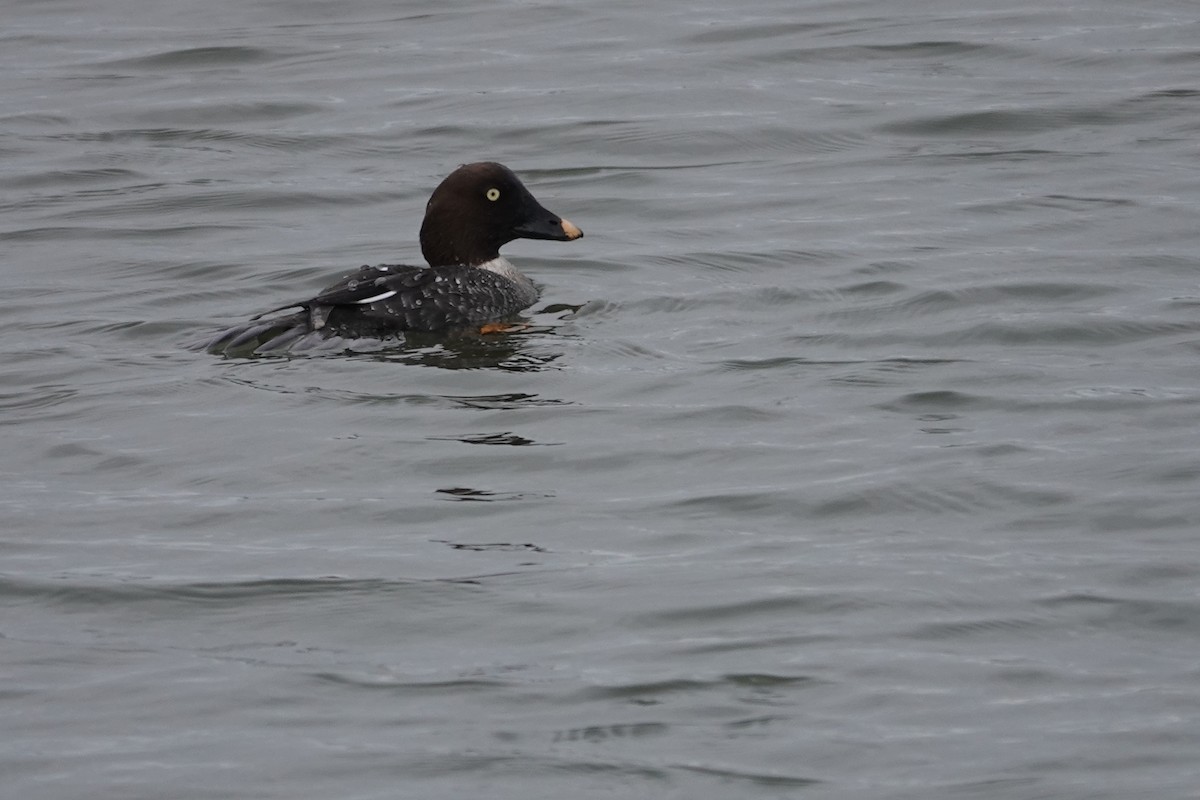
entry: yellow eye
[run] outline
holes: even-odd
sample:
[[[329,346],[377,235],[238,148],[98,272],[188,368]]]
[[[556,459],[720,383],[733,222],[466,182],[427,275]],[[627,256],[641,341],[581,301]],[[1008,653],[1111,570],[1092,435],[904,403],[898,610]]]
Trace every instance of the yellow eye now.
[[[500,191],[495,188],[491,188],[486,191],[486,196],[489,201],[495,201],[499,199],[500,195]]]

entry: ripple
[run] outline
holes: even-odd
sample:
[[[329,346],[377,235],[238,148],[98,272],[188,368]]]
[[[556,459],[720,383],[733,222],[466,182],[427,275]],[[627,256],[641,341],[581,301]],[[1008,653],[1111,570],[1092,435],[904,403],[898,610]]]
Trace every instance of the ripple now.
[[[886,61],[897,65],[909,60],[919,62],[946,59],[959,63],[972,60],[986,60],[1009,61],[1027,56],[1028,51],[1006,45],[958,40],[946,41],[918,41],[887,44],[813,45],[765,49],[751,56],[732,57],[728,65],[741,69],[760,64],[833,64],[846,63],[861,64],[873,61]]]
[[[1040,600],[1038,605],[1058,611],[1071,610],[1084,618],[1091,627],[1107,630],[1127,630],[1138,634],[1156,630],[1193,637],[1200,633],[1200,603],[1190,602],[1139,599],[1091,593],[1060,594]]]
[[[588,313],[597,314],[619,310],[636,313],[641,317],[653,314],[673,315],[678,314],[694,315],[699,310],[716,307],[727,309],[748,309],[759,311],[774,308],[789,307],[819,299],[828,299],[831,293],[827,290],[807,290],[784,286],[767,286],[738,289],[719,290],[684,296],[676,295],[661,295],[641,298],[619,304],[612,304]]]
[[[819,23],[776,22],[769,24],[731,24],[681,37],[682,42],[704,45],[755,41],[785,37],[819,31],[827,26]]]
[[[976,342],[1006,344],[1043,344],[1062,345],[1066,343],[1127,343],[1200,331],[1200,322],[1178,322],[1129,319],[1109,319],[1083,316],[1073,321],[1064,320],[1060,319],[1032,319],[1021,321],[992,321],[964,327],[956,330],[924,337],[927,342],[945,344]]]
[[[871,140],[866,134],[851,128],[819,131],[781,125],[767,125],[747,114],[747,119],[756,125],[727,130],[689,128],[684,130],[671,130],[652,123],[614,123],[605,138],[609,146],[640,148],[648,154],[658,153],[675,160],[701,158],[719,153],[740,152],[753,154],[755,164],[773,154],[793,158],[799,154],[816,154],[851,151],[868,145]]]
[[[432,441],[456,441],[466,444],[496,446],[494,445],[519,447],[536,446],[556,446],[564,444],[563,442],[539,442],[517,434],[507,432],[468,434],[453,436],[430,436],[425,438]]]
[[[656,255],[643,259],[643,263],[670,268],[680,267],[692,270],[709,267],[717,271],[741,273],[756,273],[765,268],[789,269],[801,265],[835,260],[840,254],[830,251],[784,249],[758,252],[752,251],[733,251],[707,252],[688,251],[664,255]]]
[[[317,150],[347,144],[349,140],[344,137],[314,134],[281,134],[206,127],[198,128],[149,127],[143,128],[115,129],[108,131],[79,131],[51,134],[43,137],[52,141],[69,141],[85,143],[132,143],[145,142],[153,144],[210,144],[214,142],[229,142],[253,148],[289,151]]]
[[[43,419],[48,418],[46,411],[78,398],[79,389],[69,386],[33,386],[26,390],[14,393],[0,393],[0,410],[5,412],[4,418],[0,420],[0,425],[18,425],[33,419]]]
[[[363,676],[341,672],[317,672],[312,676],[320,681],[358,689],[377,690],[382,689],[391,692],[398,690],[411,690],[423,693],[453,695],[504,688],[510,684],[506,681],[482,678],[464,678],[432,681],[426,680],[417,681],[402,679],[394,676],[380,675]]]
[[[245,65],[269,62],[283,57],[283,55],[264,48],[244,46],[207,46],[171,50],[149,55],[101,62],[97,62],[96,66],[119,67],[150,70],[224,67],[234,65]]]
[[[820,785],[826,782],[819,779],[777,772],[752,772],[733,768],[710,765],[686,764],[677,764],[678,768],[706,776],[716,777],[734,784],[742,783],[769,788],[801,788]]]
[[[545,553],[549,552],[546,548],[530,543],[495,542],[481,543],[452,542],[447,540],[433,540],[445,544],[454,550],[474,552],[492,552]],[[488,492],[479,492],[475,490],[466,490],[469,494],[464,494],[462,490],[437,490],[441,492],[452,493],[464,498],[495,494]],[[515,498],[496,498],[500,499],[517,499]]]
[[[553,743],[578,742],[590,742],[597,743],[612,739],[634,739],[666,735],[672,731],[672,726],[663,723],[651,722],[639,722],[626,724],[597,725],[554,731],[552,738]]]
[[[90,583],[75,577],[69,582],[47,580],[43,581],[0,576],[0,596],[15,598],[37,598],[56,605],[91,607],[156,602],[223,605],[238,608],[248,600],[274,601],[315,595],[393,592],[429,581],[413,580],[353,579],[336,577],[263,579],[246,581],[177,583],[137,581]],[[459,579],[436,579],[432,582],[459,583]]]
[[[1054,131],[1075,127],[1104,126],[1125,120],[1125,113],[1108,106],[1103,107],[1003,109],[971,112],[958,112],[919,117],[881,125],[878,130],[890,134],[921,137],[984,134],[993,137]]]
[[[0,177],[0,187],[15,189],[23,189],[53,187],[68,185],[90,184],[114,181],[119,181],[127,185],[131,181],[146,181],[145,174],[134,170],[121,168],[96,168],[92,169],[53,169],[41,172]]]
[[[236,189],[181,192],[178,187],[158,186],[126,187],[77,192],[68,197],[47,196],[39,199],[40,205],[56,205],[61,202],[78,203],[80,199],[105,201],[83,208],[76,207],[69,213],[73,218],[98,219],[135,216],[146,217],[152,212],[163,214],[211,209],[228,210],[240,209],[271,210],[309,209],[318,207],[339,208],[385,204],[395,199],[391,194],[354,192],[338,195],[322,192],[273,191]]]
[[[1138,205],[1135,201],[1127,198],[1113,197],[1085,197],[1066,195],[1049,194],[1037,197],[1027,197],[1015,200],[964,205],[964,211],[987,213],[1025,213],[1032,209],[1053,209],[1087,213],[1098,207],[1125,207]]]
[[[870,488],[859,485],[846,489],[836,488],[825,497],[812,502],[810,513],[822,517],[843,517],[866,513],[879,515],[906,514],[973,516],[998,509],[1024,508],[1034,510],[1070,505],[1075,499],[1074,493],[1046,488],[1035,488],[981,481],[933,486],[915,480],[901,479],[885,475],[886,480],[877,479]]]
[[[918,639],[939,640],[952,640],[978,636],[990,637],[1017,634],[1023,635],[1033,631],[1044,630],[1058,636],[1059,622],[1048,619],[1038,619],[1026,618],[1018,619],[988,618],[982,619],[932,623],[917,626],[906,634]]]
[[[669,629],[681,624],[702,621],[709,623],[720,621],[734,621],[762,615],[769,617],[777,615],[843,613],[872,607],[873,603],[865,599],[845,594],[808,592],[779,597],[768,597],[719,603],[698,602],[685,608],[640,613],[636,619],[638,626],[655,628],[662,627]],[[796,679],[801,683],[806,683],[808,679]]]
[[[544,397],[535,394],[515,393],[504,394],[461,396],[444,396],[444,399],[462,407],[477,409],[494,410],[504,410],[535,407],[553,407],[565,405],[574,405],[569,401]]]
[[[175,124],[201,124],[224,123],[243,126],[256,121],[273,122],[318,114],[325,110],[322,104],[310,101],[276,102],[233,102],[211,103],[198,107],[194,105],[159,106],[133,116],[132,120],[151,126],[164,123]],[[211,140],[234,140],[233,134],[227,134],[223,137],[210,136]],[[272,137],[277,141],[284,138],[277,136]],[[303,137],[289,137],[294,141]],[[239,137],[247,135],[242,132]]]
[[[619,339],[621,340],[604,341],[593,343],[590,347],[591,352],[600,355],[606,355],[617,361],[624,362],[657,362],[664,365],[669,362],[674,362],[677,358],[666,350],[653,349],[642,343]]]

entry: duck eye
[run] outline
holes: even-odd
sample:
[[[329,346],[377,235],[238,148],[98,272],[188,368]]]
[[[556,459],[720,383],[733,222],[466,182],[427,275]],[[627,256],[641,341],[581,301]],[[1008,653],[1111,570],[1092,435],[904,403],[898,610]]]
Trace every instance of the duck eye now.
[[[496,188],[491,188],[486,191],[486,196],[489,201],[495,201],[499,199],[500,195],[500,191]]]

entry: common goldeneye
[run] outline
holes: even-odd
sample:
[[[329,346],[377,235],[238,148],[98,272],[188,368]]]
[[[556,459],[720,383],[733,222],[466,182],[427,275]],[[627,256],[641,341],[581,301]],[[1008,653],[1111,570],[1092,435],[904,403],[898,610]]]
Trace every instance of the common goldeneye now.
[[[431,333],[468,330],[487,332],[504,328],[503,322],[534,303],[539,295],[533,283],[498,253],[501,246],[517,238],[569,241],[584,236],[577,226],[543,208],[509,168],[493,161],[462,165],[443,180],[430,197],[420,231],[421,252],[430,266],[392,265],[364,266],[323,290],[316,297],[279,306],[219,334],[204,346],[211,353],[238,355],[278,353],[296,349],[335,348],[352,339],[390,339],[406,331]],[[292,314],[266,317],[291,308],[300,309]]]

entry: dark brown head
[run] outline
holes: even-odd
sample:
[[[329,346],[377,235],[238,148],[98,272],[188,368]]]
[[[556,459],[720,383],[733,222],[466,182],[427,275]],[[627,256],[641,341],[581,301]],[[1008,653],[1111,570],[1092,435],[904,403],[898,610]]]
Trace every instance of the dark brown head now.
[[[434,191],[428,203],[420,234],[422,253],[431,266],[456,265],[475,266],[499,257],[499,247],[517,238],[569,241],[582,237],[580,229],[542,207],[511,170],[496,162],[480,162],[461,166],[448,176]]]

